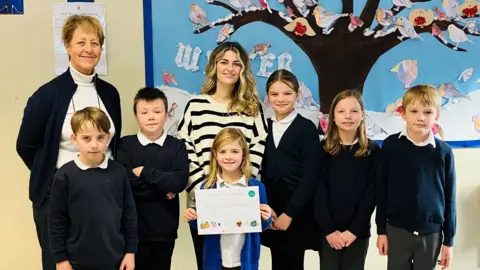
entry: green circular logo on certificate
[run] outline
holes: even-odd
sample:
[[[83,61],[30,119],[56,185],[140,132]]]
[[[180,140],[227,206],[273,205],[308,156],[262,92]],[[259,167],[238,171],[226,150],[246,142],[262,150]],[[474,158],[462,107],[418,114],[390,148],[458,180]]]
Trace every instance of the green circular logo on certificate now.
[[[251,197],[252,197],[256,194],[255,193],[252,189],[252,191],[249,191],[248,195]]]

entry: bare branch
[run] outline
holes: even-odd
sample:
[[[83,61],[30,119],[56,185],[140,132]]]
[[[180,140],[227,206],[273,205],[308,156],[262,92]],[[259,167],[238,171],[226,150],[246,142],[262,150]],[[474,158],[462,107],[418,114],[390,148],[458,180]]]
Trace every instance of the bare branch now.
[[[239,12],[239,10],[237,10],[231,6],[223,2],[219,1],[209,1],[207,0],[206,2],[211,5],[214,5],[223,7],[231,12],[235,14]]]
[[[353,0],[342,0],[342,13],[349,13],[347,14],[353,13],[354,6],[353,4]]]
[[[457,49],[454,48],[456,47],[452,44],[448,42],[446,43],[445,44],[446,39],[443,39],[437,36],[434,37],[443,45],[453,50],[462,52],[466,52],[468,50],[461,48],[457,47]]]

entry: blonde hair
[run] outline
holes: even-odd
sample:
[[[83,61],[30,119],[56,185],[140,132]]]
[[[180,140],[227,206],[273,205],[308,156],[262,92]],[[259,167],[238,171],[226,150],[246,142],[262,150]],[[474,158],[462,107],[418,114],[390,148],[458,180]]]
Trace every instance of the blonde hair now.
[[[241,170],[247,182],[251,176],[251,165],[249,152],[249,148],[244,135],[240,129],[232,128],[224,128],[217,134],[213,142],[211,150],[210,163],[210,170],[205,183],[205,189],[208,189],[212,187],[216,181],[217,175],[222,173],[222,169],[218,164],[216,157],[219,150],[226,145],[234,142],[238,142],[242,150],[243,161],[241,165]]]
[[[432,85],[421,84],[423,85],[417,85],[412,87],[407,90],[402,99],[402,107],[404,111],[408,105],[418,102],[423,106],[431,106],[436,108],[438,114],[440,110],[441,102],[441,96],[438,89]]]
[[[364,111],[364,106],[361,93],[355,90],[345,90],[336,95],[334,99],[330,108],[326,138],[325,139],[324,150],[329,154],[334,156],[339,154],[342,149],[341,141],[338,129],[338,127],[335,122],[334,119],[335,108],[341,100],[351,97],[355,98],[360,105],[363,114]],[[368,142],[368,138],[366,132],[366,125],[364,120],[362,120],[359,127],[357,129],[357,135],[359,147],[355,154],[356,157],[361,157],[369,155]]]
[[[211,95],[215,93],[217,82],[217,64],[227,51],[232,51],[236,53],[238,60],[241,64],[242,67],[240,73],[240,77],[232,92],[232,99],[228,107],[229,110],[240,114],[244,113],[249,116],[257,116],[260,111],[260,99],[257,92],[255,79],[251,71],[250,61],[247,53],[239,43],[235,42],[224,42],[215,48],[210,57],[206,69],[206,80],[205,80],[201,90],[201,94]]]
[[[103,29],[99,21],[95,18],[91,16],[81,15],[70,15],[66,20],[63,26],[62,31],[62,40],[65,46],[69,45],[73,37],[75,30],[80,27],[86,32],[95,34],[98,37],[101,47],[104,43],[105,38],[104,34]]]
[[[70,122],[73,134],[77,135],[87,123],[91,124],[92,126],[100,131],[105,133],[109,133],[111,126],[110,121],[108,117],[105,112],[100,109],[96,107],[87,107],[83,109],[75,112],[72,117]]]

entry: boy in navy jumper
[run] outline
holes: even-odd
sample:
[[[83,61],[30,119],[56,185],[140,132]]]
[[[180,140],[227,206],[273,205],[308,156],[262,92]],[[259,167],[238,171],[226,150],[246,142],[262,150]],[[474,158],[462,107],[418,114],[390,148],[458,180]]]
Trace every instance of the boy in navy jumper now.
[[[435,87],[428,85],[419,85],[411,88],[405,93],[402,103],[403,110],[402,117],[406,122],[406,127],[404,131],[390,136],[383,142],[381,153],[381,164],[379,168],[379,176],[377,180],[377,210],[376,218],[378,238],[377,246],[381,255],[388,255],[388,270],[421,270],[434,269],[440,252],[439,263],[445,270],[451,262],[453,251],[453,245],[456,227],[455,176],[454,157],[451,147],[445,142],[434,137],[432,128],[439,117],[440,101],[441,97]]]
[[[137,222],[135,206],[127,174],[122,166],[109,158],[105,153],[108,143],[111,139],[109,118],[101,109],[94,107],[87,107],[74,113],[71,119],[72,139],[80,150],[80,154],[60,168],[55,175],[51,193],[51,198],[49,212],[49,234],[51,251],[55,261],[57,270],[134,270],[134,256],[137,246]]]
[[[164,125],[168,118],[168,103],[165,94],[157,88],[144,88],[138,91],[134,100],[134,114],[140,130],[137,134],[123,137],[120,142],[117,154],[117,159],[126,169],[130,177],[130,182],[137,208],[138,218],[139,240],[138,251],[136,255],[136,270],[169,270],[179,223],[179,202],[177,194],[183,191],[186,187],[189,175],[189,164],[187,151],[184,143],[176,138],[168,135],[164,129]]]

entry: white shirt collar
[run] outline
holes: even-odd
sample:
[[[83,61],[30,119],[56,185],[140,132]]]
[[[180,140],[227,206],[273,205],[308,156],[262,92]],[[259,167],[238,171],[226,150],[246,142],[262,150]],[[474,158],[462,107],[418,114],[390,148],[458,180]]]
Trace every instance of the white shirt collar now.
[[[167,134],[164,129],[163,132],[163,134],[157,140],[153,141],[149,140],[140,130],[137,134],[137,137],[140,143],[144,146],[145,146],[152,143],[156,144],[162,147],[163,147],[164,144],[167,136]]]
[[[293,121],[296,117],[299,114],[295,111],[297,110],[293,110],[292,112],[283,119],[281,120],[276,120],[276,116],[274,115],[271,117],[272,121],[276,123],[287,124],[293,122]]]
[[[75,82],[79,83],[93,83],[95,75],[95,71],[93,74],[89,75],[87,75],[83,74],[74,68],[70,62],[69,65],[71,75]]]
[[[79,155],[75,155],[74,160],[75,164],[82,170],[86,170],[92,168],[81,162],[79,158]],[[107,169],[108,163],[109,158],[107,154],[104,154],[104,159],[100,165],[97,167],[103,169]]]
[[[245,177],[243,175],[237,182],[233,183],[229,183],[225,181],[225,180],[221,178],[220,174],[217,174],[217,181],[218,187],[246,187],[247,185]]]
[[[352,144],[349,145],[355,145],[358,141],[358,137],[356,137]],[[340,144],[343,145],[345,145],[341,142],[340,140]]]
[[[426,140],[422,142],[418,143],[416,142],[408,136],[407,129],[405,126],[404,128],[400,133],[399,137],[400,139],[403,135],[404,136],[415,145],[418,146],[425,146],[429,144],[431,144],[434,148],[436,147],[435,138],[432,131],[430,131],[428,136]]]

